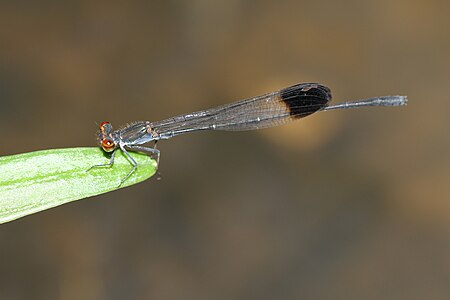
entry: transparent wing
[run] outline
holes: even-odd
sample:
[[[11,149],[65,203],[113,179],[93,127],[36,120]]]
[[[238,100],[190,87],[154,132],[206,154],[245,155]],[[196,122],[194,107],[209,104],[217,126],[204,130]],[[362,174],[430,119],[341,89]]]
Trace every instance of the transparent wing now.
[[[275,92],[252,98],[206,110],[178,116],[161,121],[150,123],[150,127],[163,139],[187,132],[202,130],[218,130],[237,131],[250,130],[277,126],[293,120],[307,116],[326,107],[331,99],[331,93],[329,89],[322,85],[314,83],[301,83]]]

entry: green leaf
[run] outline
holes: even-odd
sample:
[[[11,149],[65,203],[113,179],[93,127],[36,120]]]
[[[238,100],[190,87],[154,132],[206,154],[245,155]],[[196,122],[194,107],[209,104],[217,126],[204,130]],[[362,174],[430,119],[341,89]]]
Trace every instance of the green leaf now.
[[[96,167],[89,170],[91,166],[108,163],[109,159],[100,148],[69,148],[67,149],[53,149],[8,156],[0,157],[0,224],[31,214],[73,201],[104,193],[118,189],[121,181],[132,169],[132,165],[119,149],[117,150],[113,167]],[[122,184],[120,188],[132,185],[145,180],[155,174],[157,166],[155,161],[148,156],[140,153],[129,152],[138,164],[137,170]]]

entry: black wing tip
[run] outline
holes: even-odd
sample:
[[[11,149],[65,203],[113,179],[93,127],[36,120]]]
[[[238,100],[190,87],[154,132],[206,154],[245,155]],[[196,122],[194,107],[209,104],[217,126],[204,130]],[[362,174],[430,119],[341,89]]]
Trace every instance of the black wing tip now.
[[[287,107],[291,116],[297,118],[305,117],[327,106],[332,99],[331,90],[327,87],[318,83],[300,83],[284,89],[280,90],[280,97],[282,101]]]

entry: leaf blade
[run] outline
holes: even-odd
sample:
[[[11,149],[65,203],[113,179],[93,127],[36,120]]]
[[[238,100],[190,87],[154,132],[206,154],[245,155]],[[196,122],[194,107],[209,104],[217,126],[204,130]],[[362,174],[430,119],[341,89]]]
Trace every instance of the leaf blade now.
[[[87,171],[91,166],[106,163],[110,160],[105,157],[102,149],[89,147],[90,148],[73,148],[44,150],[15,155],[0,157],[0,224],[31,214],[67,203],[118,189],[120,182],[133,167],[120,150],[117,151],[113,167],[97,167]],[[139,165],[131,177],[126,180],[120,188],[132,185],[147,179],[156,173],[156,162],[148,156],[140,153],[129,152]]]

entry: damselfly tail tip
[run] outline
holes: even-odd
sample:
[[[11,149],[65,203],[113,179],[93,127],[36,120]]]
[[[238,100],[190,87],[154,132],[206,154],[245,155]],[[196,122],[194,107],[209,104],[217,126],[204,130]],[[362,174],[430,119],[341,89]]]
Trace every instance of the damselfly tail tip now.
[[[375,104],[378,104],[378,106],[406,106],[408,101],[407,96],[382,96],[384,97],[375,98],[374,100]]]
[[[407,96],[394,96],[393,99],[393,106],[406,106],[408,102]]]

